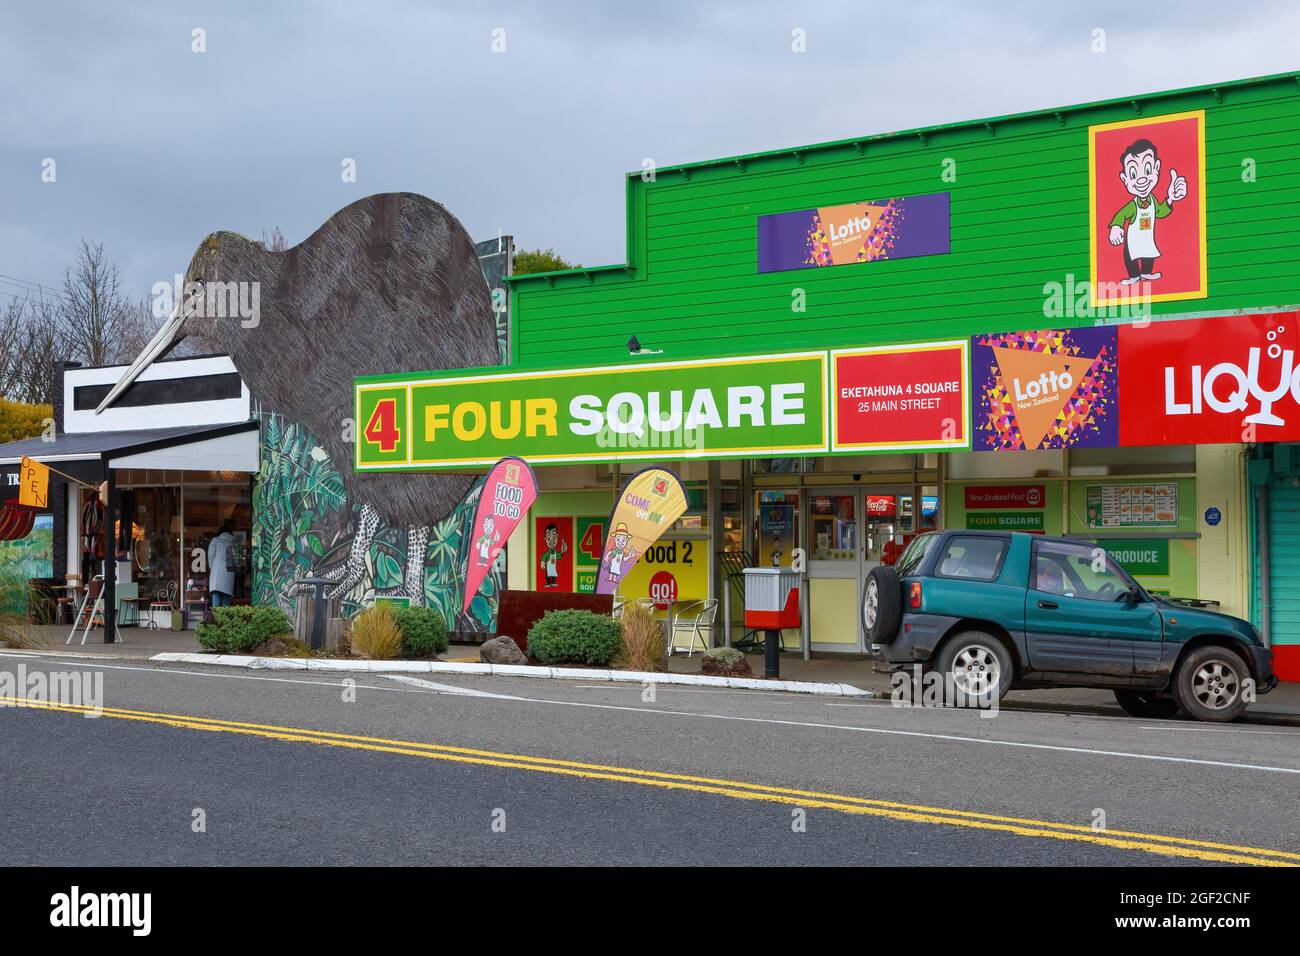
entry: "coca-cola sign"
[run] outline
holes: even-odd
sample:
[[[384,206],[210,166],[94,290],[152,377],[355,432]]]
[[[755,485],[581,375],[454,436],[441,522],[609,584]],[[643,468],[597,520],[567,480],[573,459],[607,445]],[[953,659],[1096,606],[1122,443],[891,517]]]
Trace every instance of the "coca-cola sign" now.
[[[1121,326],[1119,334],[1120,374],[1120,445],[1196,444],[1300,440],[1300,367],[1295,358],[1300,349],[1300,313],[1287,312]]]
[[[867,517],[893,517],[896,513],[896,502],[894,496],[878,495],[867,495],[865,500]]]

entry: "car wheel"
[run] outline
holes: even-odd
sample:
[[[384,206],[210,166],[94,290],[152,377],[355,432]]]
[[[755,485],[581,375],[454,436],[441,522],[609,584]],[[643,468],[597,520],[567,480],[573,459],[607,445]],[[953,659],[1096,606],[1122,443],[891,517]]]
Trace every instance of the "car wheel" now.
[[[892,642],[897,635],[902,616],[902,594],[899,576],[892,566],[880,565],[872,568],[868,574],[864,588],[862,613],[863,627],[870,644],[886,644]]]
[[[999,700],[1009,691],[1014,677],[1014,665],[1009,651],[999,639],[985,632],[969,631],[957,635],[944,643],[935,662],[935,668],[956,691],[974,698],[992,697]]]
[[[1247,703],[1244,696],[1244,685],[1249,676],[1249,671],[1244,661],[1229,648],[1221,646],[1203,646],[1193,650],[1184,657],[1174,678],[1173,687],[1174,698],[1183,712],[1200,721],[1223,722],[1235,720],[1244,712]]]
[[[1175,717],[1179,710],[1178,702],[1168,697],[1160,697],[1151,692],[1131,690],[1115,690],[1114,693],[1117,701],[1122,709],[1131,716],[1141,718],[1157,718],[1162,719]]]

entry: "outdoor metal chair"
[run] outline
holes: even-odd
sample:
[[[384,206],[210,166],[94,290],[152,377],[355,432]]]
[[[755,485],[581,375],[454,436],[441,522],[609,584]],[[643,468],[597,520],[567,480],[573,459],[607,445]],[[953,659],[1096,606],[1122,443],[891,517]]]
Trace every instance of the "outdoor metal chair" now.
[[[674,615],[668,650],[669,655],[680,649],[677,644],[678,636],[683,634],[687,636],[687,656],[691,657],[697,640],[705,652],[711,648],[716,635],[716,620],[718,600],[711,598],[683,605]]]

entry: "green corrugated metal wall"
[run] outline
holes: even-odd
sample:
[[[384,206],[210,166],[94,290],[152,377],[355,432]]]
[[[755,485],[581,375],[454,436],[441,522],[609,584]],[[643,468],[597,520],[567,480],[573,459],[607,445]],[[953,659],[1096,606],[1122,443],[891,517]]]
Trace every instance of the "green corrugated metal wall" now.
[[[1088,126],[1195,109],[1206,109],[1209,298],[1156,304],[1155,314],[1263,308],[1300,303],[1300,86],[1295,75],[1113,103],[944,128],[902,136],[852,142],[714,164],[659,170],[654,183],[628,176],[628,267],[515,282],[515,362],[534,367],[623,362],[629,335],[673,358],[930,339],[1006,329],[1093,324],[1090,317],[1044,320],[1044,282],[1089,279],[1088,182]],[[946,191],[952,194],[952,253],[942,256],[760,275],[756,273],[756,220],[764,214],[831,204]],[[792,312],[792,289],[806,291],[806,312]],[[1242,179],[1246,161],[1254,162],[1255,182]],[[943,181],[945,167],[955,170],[955,182]],[[608,229],[616,228],[618,210],[611,209]]]

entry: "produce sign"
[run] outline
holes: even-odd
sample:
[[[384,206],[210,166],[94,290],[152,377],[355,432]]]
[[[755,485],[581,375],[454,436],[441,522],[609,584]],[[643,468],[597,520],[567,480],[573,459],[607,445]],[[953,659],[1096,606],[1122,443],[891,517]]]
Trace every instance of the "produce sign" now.
[[[596,593],[607,594],[615,592],[628,572],[687,509],[686,492],[677,476],[667,469],[652,467],[638,472],[629,479],[610,516],[609,529],[598,575]],[[661,595],[662,601],[672,599]]]
[[[465,594],[462,612],[467,611],[482,582],[515,528],[525,516],[537,496],[537,482],[531,467],[518,458],[505,458],[498,462],[489,473],[480,495],[470,536],[471,552],[467,568]]]
[[[356,470],[453,469],[487,465],[508,454],[543,463],[751,457],[827,452],[828,428],[825,410],[826,352],[811,352],[596,368],[488,374],[451,373],[358,378],[356,384]]]
[[[927,344],[839,350],[832,352],[832,448],[833,452],[942,449],[947,450],[968,448],[969,392],[967,370],[968,342],[962,340]]]

